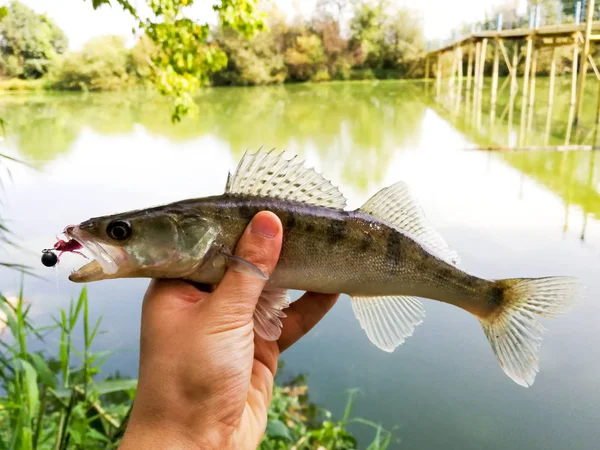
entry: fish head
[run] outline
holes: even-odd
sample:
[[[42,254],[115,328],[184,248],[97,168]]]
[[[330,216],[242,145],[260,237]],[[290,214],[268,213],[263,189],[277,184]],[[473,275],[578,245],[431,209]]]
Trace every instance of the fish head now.
[[[68,226],[64,234],[80,243],[93,258],[91,262],[70,274],[69,279],[75,282],[87,282],[107,279],[141,277],[175,278],[183,276],[196,269],[202,263],[214,242],[216,231],[213,225],[207,220],[196,217],[188,219],[175,212],[167,210],[144,210],[90,219],[75,226]]]

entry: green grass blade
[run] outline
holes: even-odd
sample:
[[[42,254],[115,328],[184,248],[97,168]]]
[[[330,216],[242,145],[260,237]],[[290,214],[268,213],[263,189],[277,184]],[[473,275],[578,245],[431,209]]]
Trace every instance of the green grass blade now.
[[[56,380],[54,376],[47,363],[40,354],[36,353],[28,353],[29,360],[35,368],[40,380],[44,385],[52,388],[56,388]]]
[[[21,358],[20,360],[24,373],[24,385],[26,392],[27,403],[29,416],[28,421],[30,424],[33,418],[33,417],[37,415],[39,404],[39,390],[37,382],[38,378],[35,368],[27,361]]]

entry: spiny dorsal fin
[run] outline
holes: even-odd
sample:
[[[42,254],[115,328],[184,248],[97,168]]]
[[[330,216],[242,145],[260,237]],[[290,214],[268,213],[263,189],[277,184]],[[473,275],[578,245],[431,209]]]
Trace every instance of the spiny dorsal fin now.
[[[422,209],[411,193],[406,183],[398,182],[379,191],[362,206],[359,210],[384,220],[398,227],[414,236],[422,244],[436,256],[455,265],[460,261],[458,255],[430,225]]]
[[[283,153],[276,154],[273,150],[269,152],[262,152],[258,151],[254,153],[246,152],[240,161],[234,175],[229,177],[226,187],[226,193],[254,195],[259,196],[292,200],[318,206],[323,206],[331,208],[342,209],[346,206],[346,200],[341,192],[327,180],[313,169],[304,167],[303,162],[296,160],[295,156],[290,159],[285,158]]]

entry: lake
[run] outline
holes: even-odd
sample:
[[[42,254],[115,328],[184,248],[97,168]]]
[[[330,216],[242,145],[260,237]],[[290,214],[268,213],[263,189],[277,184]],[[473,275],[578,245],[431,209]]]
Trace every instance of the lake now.
[[[372,346],[355,317],[345,296],[313,331],[283,355],[286,374],[307,373],[311,400],[341,416],[349,388],[361,390],[353,414],[394,428],[399,441],[393,448],[424,449],[595,449],[600,439],[600,159],[593,151],[480,151],[479,146],[544,145],[570,144],[594,145],[595,86],[590,86],[586,119],[578,130],[567,130],[566,88],[557,97],[548,128],[544,102],[545,79],[538,79],[538,105],[522,127],[519,105],[512,115],[506,111],[507,99],[501,96],[495,116],[490,116],[486,93],[482,113],[474,112],[468,102],[432,101],[433,85],[404,82],[373,82],[243,88],[206,89],[199,97],[199,118],[172,125],[165,101],[145,94],[48,94],[4,95],[0,100],[0,115],[6,122],[6,138],[0,144],[0,152],[26,160],[32,167],[10,164],[11,180],[2,172],[4,187],[2,213],[23,248],[6,250],[0,259],[30,265],[45,279],[25,278],[25,296],[38,323],[50,323],[58,307],[64,307],[82,288],[66,280],[71,269],[83,264],[80,257],[65,254],[58,270],[45,268],[39,263],[40,250],[50,247],[65,226],[96,216],[223,192],[228,171],[234,169],[244,150],[275,147],[296,153],[338,185],[354,209],[383,187],[402,179],[409,183],[433,225],[462,258],[461,267],[484,277],[495,278],[571,275],[580,277],[587,287],[586,301],[568,314],[546,323],[547,330],[541,352],[541,371],[532,388],[525,389],[512,382],[499,366],[477,320],[458,308],[425,299],[426,320],[409,339],[391,355]],[[94,349],[114,351],[104,368],[106,374],[116,371],[136,377],[140,308],[148,280],[113,280],[89,284],[91,321],[102,315],[105,333],[99,336]],[[18,292],[21,277],[13,271],[0,271],[0,288],[5,295]],[[372,429],[359,425],[353,426],[363,449],[373,436]]]

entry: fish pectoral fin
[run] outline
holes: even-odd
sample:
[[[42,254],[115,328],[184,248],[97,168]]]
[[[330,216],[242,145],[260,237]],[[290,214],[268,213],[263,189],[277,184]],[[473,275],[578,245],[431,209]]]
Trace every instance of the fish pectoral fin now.
[[[264,280],[268,280],[268,276],[260,269],[251,262],[243,258],[223,252],[220,254],[226,259],[226,263],[228,267],[237,272],[241,273]]]
[[[458,253],[451,249],[442,237],[429,223],[422,208],[414,197],[406,183],[398,182],[381,190],[372,196],[359,210],[385,221],[409,233],[434,255],[454,265],[459,263]]]
[[[281,336],[282,324],[281,319],[287,316],[282,310],[288,307],[290,303],[289,295],[286,289],[265,288],[261,294],[256,307],[253,318],[254,322],[254,330],[260,337],[268,341],[275,341]]]
[[[407,337],[412,335],[416,326],[422,323],[425,316],[425,312],[421,303],[417,298],[408,296],[357,297],[353,296],[351,300],[354,313],[371,342],[381,349],[387,352],[393,352],[395,348],[403,343]]]

